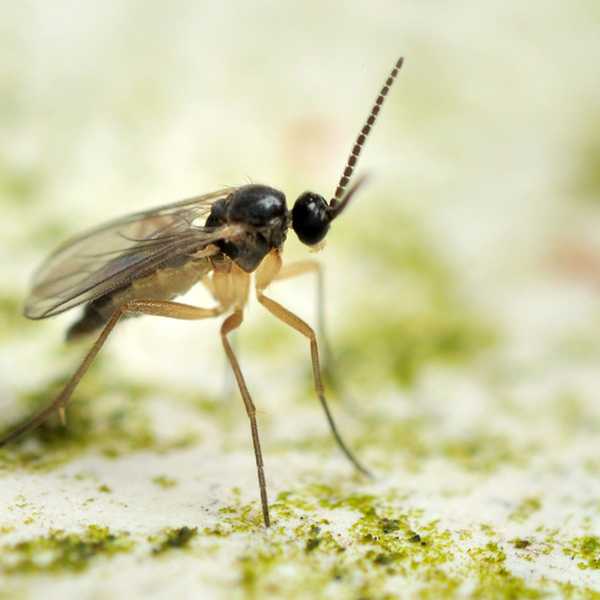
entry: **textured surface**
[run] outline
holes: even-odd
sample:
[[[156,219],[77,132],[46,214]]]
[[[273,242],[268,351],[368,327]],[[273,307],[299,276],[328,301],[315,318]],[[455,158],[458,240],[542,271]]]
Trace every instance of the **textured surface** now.
[[[238,397],[227,380],[215,322],[187,324],[147,318],[122,324],[77,392],[66,430],[54,421],[15,446],[0,451],[0,597],[89,598],[115,597],[318,598],[473,597],[477,598],[600,597],[600,319],[598,289],[600,278],[600,155],[599,14],[597,2],[564,3],[460,2],[451,5],[345,2],[343,12],[307,2],[301,10],[276,4],[201,7],[180,1],[168,13],[143,2],[113,3],[73,16],[71,3],[28,3],[4,8],[0,32],[0,185],[2,256],[0,303],[0,414],[3,429],[48,400],[78,362],[87,344],[64,347],[61,336],[74,315],[33,323],[19,317],[29,275],[36,263],[66,236],[120,214],[250,180],[283,188],[290,202],[306,188],[331,194],[352,141],[386,73],[401,52],[407,60],[358,169],[372,174],[371,182],[333,229],[321,257],[326,269],[328,327],[343,387],[330,395],[343,432],[377,476],[373,482],[356,476],[334,446],[311,388],[308,347],[252,305],[236,346],[259,412],[274,526],[263,530],[247,423]],[[314,323],[314,281],[309,278],[274,286],[272,295]],[[289,239],[286,257],[306,256],[298,241]],[[197,289],[188,298],[202,304],[210,300]]]

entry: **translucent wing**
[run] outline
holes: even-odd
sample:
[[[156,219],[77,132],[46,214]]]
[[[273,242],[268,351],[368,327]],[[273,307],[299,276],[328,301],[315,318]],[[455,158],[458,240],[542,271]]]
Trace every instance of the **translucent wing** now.
[[[31,292],[26,303],[24,315],[33,319],[46,318],[60,313],[86,302],[91,301],[128,284],[134,279],[145,275],[174,258],[204,250],[207,256],[211,254],[210,244],[220,239],[227,239],[241,232],[242,226],[227,225],[216,228],[202,227],[213,204],[233,192],[236,188],[227,188],[212,193],[126,216],[98,227],[68,241],[55,250],[35,273]]]

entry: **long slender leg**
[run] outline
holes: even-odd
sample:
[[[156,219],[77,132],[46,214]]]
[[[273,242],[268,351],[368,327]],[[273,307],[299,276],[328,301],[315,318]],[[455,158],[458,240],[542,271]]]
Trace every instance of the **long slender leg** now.
[[[296,330],[309,339],[310,344],[314,383],[317,394],[324,411],[332,433],[339,447],[356,469],[365,475],[372,477],[371,473],[361,464],[348,447],[341,436],[338,430],[327,402],[324,394],[324,390],[321,378],[318,347],[316,336],[314,330],[305,322],[296,315],[275,301],[264,295],[259,288],[257,291],[257,299],[264,307],[276,317]]]
[[[0,440],[0,446],[7,444],[27,432],[37,427],[57,411],[64,422],[64,411],[76,387],[85,374],[119,320],[127,313],[138,313],[187,320],[194,320],[214,317],[223,313],[225,308],[221,306],[207,309],[168,301],[146,300],[136,300],[125,303],[115,311],[95,342],[74,374],[60,393],[50,404],[15,429]]]
[[[327,333],[325,314],[325,299],[323,268],[317,260],[307,259],[283,265],[278,274],[274,277],[273,281],[288,279],[308,273],[315,273],[316,277],[317,332],[323,358],[321,365],[322,372],[334,391],[345,399],[350,406],[356,405],[356,401],[344,386],[343,381],[338,375],[338,371]]]
[[[324,357],[322,368],[325,373],[332,363],[331,347],[327,335],[324,302],[324,278],[322,265],[316,260],[308,259],[290,263],[282,266],[278,274],[274,277],[273,281],[277,281],[292,278],[313,272],[316,276],[317,331]]]
[[[270,522],[266,484],[264,472],[264,467],[256,417],[256,410],[250,395],[237,359],[229,342],[227,336],[241,325],[243,318],[243,314],[241,310],[237,310],[225,320],[221,328],[221,336],[223,345],[238,384],[239,389],[242,396],[247,414],[250,421],[252,440],[254,449],[260,493],[264,522],[266,527],[270,527]]]

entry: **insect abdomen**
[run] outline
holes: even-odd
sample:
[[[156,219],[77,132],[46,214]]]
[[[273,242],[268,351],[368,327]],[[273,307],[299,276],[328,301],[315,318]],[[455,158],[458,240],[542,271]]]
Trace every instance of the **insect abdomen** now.
[[[94,332],[106,324],[116,309],[131,300],[171,300],[185,293],[212,269],[212,264],[208,258],[189,259],[182,265],[163,267],[144,277],[133,281],[130,285],[116,290],[87,304],[83,314],[67,331],[66,339],[70,341]]]
[[[85,305],[84,312],[80,319],[71,325],[67,331],[66,338],[69,341],[85,336],[99,329],[106,324],[107,320],[101,313],[96,310],[95,302],[92,302]]]

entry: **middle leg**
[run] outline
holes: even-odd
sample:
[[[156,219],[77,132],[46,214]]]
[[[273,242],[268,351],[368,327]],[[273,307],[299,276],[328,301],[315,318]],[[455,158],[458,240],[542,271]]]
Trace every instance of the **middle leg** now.
[[[240,326],[243,320],[243,315],[242,311],[238,309],[225,320],[221,328],[221,337],[225,352],[235,376],[245,407],[250,422],[252,439],[254,450],[264,523],[266,527],[270,527],[270,521],[267,492],[264,470],[264,466],[256,417],[256,409],[249,392],[242,373],[237,359],[228,339],[229,334]]]

